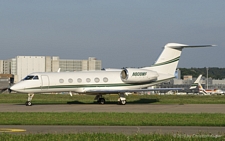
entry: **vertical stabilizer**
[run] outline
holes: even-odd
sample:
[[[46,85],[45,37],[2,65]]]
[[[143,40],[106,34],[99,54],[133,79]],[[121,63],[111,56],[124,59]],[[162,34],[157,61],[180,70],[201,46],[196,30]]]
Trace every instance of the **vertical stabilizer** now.
[[[202,75],[203,74],[199,75],[195,82],[191,85],[189,89],[193,89],[202,88],[200,81],[202,76]]]
[[[195,82],[193,83],[189,89],[198,89],[199,93],[201,93],[205,95],[207,95],[208,94],[202,86],[200,82],[202,75],[199,75]]]
[[[187,48],[204,47],[209,47],[213,45],[203,45],[191,46],[183,44],[175,43],[169,43],[167,44],[166,44],[163,51],[155,63],[155,64],[150,67],[146,67],[142,69],[149,69],[155,71],[159,73],[166,74],[174,75],[176,69],[180,58],[181,54],[183,48]]]

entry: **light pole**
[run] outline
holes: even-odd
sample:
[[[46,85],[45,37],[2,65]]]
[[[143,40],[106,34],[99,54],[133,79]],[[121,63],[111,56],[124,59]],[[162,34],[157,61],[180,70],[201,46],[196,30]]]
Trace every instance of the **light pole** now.
[[[206,68],[207,74],[207,90],[208,88],[208,72],[209,68],[208,67]]]

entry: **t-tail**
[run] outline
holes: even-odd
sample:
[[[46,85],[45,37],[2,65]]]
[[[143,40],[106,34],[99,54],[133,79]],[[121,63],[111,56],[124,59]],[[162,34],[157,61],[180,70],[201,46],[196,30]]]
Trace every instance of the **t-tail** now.
[[[146,67],[143,69],[148,69],[154,71],[155,71],[162,74],[166,74],[174,76],[176,70],[181,54],[183,48],[187,48],[204,47],[210,47],[215,45],[196,45],[192,46],[184,44],[174,43],[169,43],[167,44],[166,44],[163,51],[155,63],[155,64],[150,67]]]
[[[191,85],[189,89],[198,89],[199,93],[201,93],[205,95],[207,95],[208,94],[202,86],[200,82],[202,75],[203,74],[199,75],[195,82]]]

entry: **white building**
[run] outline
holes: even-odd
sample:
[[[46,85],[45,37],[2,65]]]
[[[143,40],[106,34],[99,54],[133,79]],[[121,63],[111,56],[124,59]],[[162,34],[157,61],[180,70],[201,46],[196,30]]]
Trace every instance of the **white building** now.
[[[101,64],[101,60],[98,60],[94,57],[89,57],[88,60],[78,60],[64,59],[60,59],[59,62],[59,67],[61,70],[62,71],[75,71],[92,70],[101,70],[102,66]]]
[[[18,57],[8,60],[0,60],[0,72],[3,74],[13,74],[14,76],[14,81],[15,83],[19,81],[25,77],[27,75],[34,72],[57,72],[60,67],[61,71],[73,71],[92,70],[101,70],[102,66],[101,65],[101,60],[97,60],[97,59],[93,57],[89,57],[88,60],[79,60],[65,59],[61,59],[60,60],[58,56],[52,56],[54,57],[48,56],[16,56]]]
[[[0,60],[0,74],[3,74],[3,60]]]
[[[17,81],[19,81],[25,77],[27,75],[33,72],[45,72],[45,67],[46,69],[45,63],[46,65],[45,56],[17,56],[16,59],[16,66],[17,74],[16,72],[17,77]],[[15,79],[14,80],[15,82]]]
[[[98,60],[94,57],[89,57],[88,60],[88,70],[101,70],[102,69],[101,60]]]
[[[7,60],[4,60],[3,63],[3,74],[11,74],[11,59]]]

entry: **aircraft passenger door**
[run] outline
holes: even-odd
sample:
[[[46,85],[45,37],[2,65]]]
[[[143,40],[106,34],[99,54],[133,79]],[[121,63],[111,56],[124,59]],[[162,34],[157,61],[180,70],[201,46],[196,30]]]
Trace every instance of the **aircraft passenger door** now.
[[[48,89],[49,87],[49,80],[48,76],[45,75],[41,76],[42,80],[41,90],[42,89]]]

